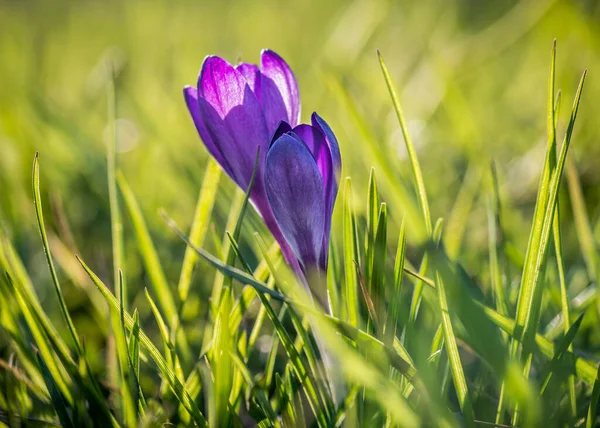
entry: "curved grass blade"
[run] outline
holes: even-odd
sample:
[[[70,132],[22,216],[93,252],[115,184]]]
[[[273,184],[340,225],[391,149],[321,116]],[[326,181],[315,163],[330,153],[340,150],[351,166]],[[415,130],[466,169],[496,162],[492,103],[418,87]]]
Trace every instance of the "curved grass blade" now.
[[[32,178],[33,188],[34,203],[39,230],[46,258],[48,264],[56,294],[58,298],[60,310],[65,321],[72,340],[75,346],[76,351],[79,356],[83,355],[81,344],[66,305],[55,267],[53,262],[43,218],[43,214],[41,201],[40,186],[39,153],[36,152],[34,157]]]
[[[411,165],[413,172],[415,184],[421,210],[427,233],[431,235],[433,230],[429,205],[422,173],[421,168],[416,153],[400,103],[389,72],[379,51],[377,51],[380,64],[398,119],[405,143]]]
[[[341,107],[345,109],[352,123],[356,125],[356,132],[360,139],[366,143],[360,146],[366,149],[385,181],[386,189],[390,192],[385,194],[392,206],[397,207],[406,218],[407,224],[407,230],[418,243],[423,243],[429,234],[425,229],[417,201],[400,177],[397,172],[397,166],[392,163],[388,154],[385,150],[381,150],[380,140],[369,130],[369,126],[359,111],[355,100],[353,100],[344,84],[339,79],[332,75],[327,75],[331,92],[339,99]]]

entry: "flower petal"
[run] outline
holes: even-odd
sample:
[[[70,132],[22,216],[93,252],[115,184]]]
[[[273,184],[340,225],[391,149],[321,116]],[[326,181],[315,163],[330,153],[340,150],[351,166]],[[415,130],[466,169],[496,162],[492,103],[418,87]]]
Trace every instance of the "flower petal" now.
[[[270,146],[280,137],[284,134],[289,132],[292,131],[292,127],[286,122],[281,120],[278,126],[274,132],[270,140]]]
[[[320,128],[304,124],[302,124],[294,128],[293,132],[297,134],[307,146],[314,158],[318,168],[321,174],[324,192],[326,219],[324,226],[324,232],[322,246],[322,256],[321,265],[326,267],[332,214],[338,187],[337,180],[337,174],[333,167],[332,154],[326,138]]]
[[[333,166],[337,177],[341,172],[341,154],[339,148],[338,142],[333,132],[327,123],[315,112],[311,116],[311,121],[313,126],[319,128],[326,138],[331,152]]]
[[[298,87],[296,79],[292,71],[288,65],[279,55],[272,51],[268,50],[263,50],[261,54],[261,77],[260,100],[265,112],[265,116],[270,130],[274,130],[281,120],[285,120],[293,127],[299,123],[300,113],[300,100]]]
[[[200,136],[206,147],[209,152],[221,166],[228,175],[232,176],[231,167],[219,149],[215,144],[206,127],[201,116],[198,102],[197,89],[190,86],[185,86],[183,91],[185,100],[193,121]]]
[[[335,202],[337,195],[341,170],[341,156],[337,140],[333,132],[327,123],[315,112],[311,115],[311,120],[313,128],[319,129],[324,136],[329,149],[331,160],[331,170],[328,176],[331,180],[330,185],[326,187],[327,191],[326,195],[327,212],[328,214],[323,243],[323,257],[322,264],[327,267],[327,259],[332,215]]]
[[[244,98],[244,90],[248,83],[242,74],[226,61],[218,56],[207,56],[203,63],[198,82],[198,88],[199,96],[207,101],[219,114],[223,118],[229,113],[232,108],[243,104]]]
[[[305,144],[291,134],[284,134],[272,145],[267,155],[265,174],[266,194],[274,216],[283,235],[297,257],[305,269],[311,266],[317,266],[321,258],[324,227],[326,219],[325,200],[321,176],[313,157]]]
[[[230,64],[221,58],[212,56],[207,58],[203,64],[199,79],[198,94],[199,111],[208,132],[214,143],[230,166],[230,175],[242,189],[246,190],[253,171],[254,163],[258,146],[264,154],[268,148],[270,135],[267,130],[261,106],[243,75]],[[264,162],[263,156],[258,171],[263,172]],[[258,180],[263,181],[261,173]]]
[[[318,128],[305,124],[301,124],[294,128],[293,131],[307,146],[313,157],[321,174],[323,186],[325,193],[326,200],[329,200],[334,176],[333,171],[331,153],[324,134]]]
[[[253,92],[257,94],[260,89],[260,71],[257,65],[242,62],[236,66],[236,70],[238,70],[243,76]],[[256,98],[260,98],[258,94]]]

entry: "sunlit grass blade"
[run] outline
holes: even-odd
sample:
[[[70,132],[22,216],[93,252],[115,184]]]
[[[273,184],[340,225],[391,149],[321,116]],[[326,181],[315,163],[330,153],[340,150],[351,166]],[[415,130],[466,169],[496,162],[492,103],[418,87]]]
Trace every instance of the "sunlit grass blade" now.
[[[352,187],[350,178],[346,178],[344,187],[343,228],[344,261],[345,279],[344,297],[346,302],[348,319],[349,323],[357,328],[360,317],[359,312],[358,289],[358,279],[355,264],[360,264],[360,258],[357,231],[356,218],[354,211]]]
[[[371,274],[371,288],[375,301],[375,309],[377,313],[381,314],[381,321],[379,335],[383,335],[383,327],[385,318],[386,304],[386,295],[384,287],[385,275],[385,264],[387,256],[387,205],[382,203],[379,210],[373,255],[374,253],[373,268]]]
[[[44,222],[41,199],[40,188],[39,154],[36,151],[33,164],[33,189],[34,203],[39,230],[46,258],[50,271],[54,287],[59,303],[60,310],[66,324],[77,353],[80,357],[83,354],[80,341],[69,313],[66,304],[54,265],[51,254]]]
[[[454,333],[454,330],[450,316],[444,283],[438,272],[437,276],[436,289],[438,292],[438,300],[441,317],[444,336],[445,347],[448,354],[455,388],[461,409],[465,422],[468,427],[475,427],[473,416],[473,410],[459,352]]]
[[[394,86],[389,72],[379,51],[377,53],[382,71],[395,109],[402,133],[413,172],[414,180],[423,219],[428,234],[431,235],[433,230],[428,200],[421,168],[416,153],[400,103],[399,99]]]
[[[207,164],[194,215],[189,237],[191,241],[197,246],[202,246],[207,232],[212,211],[216,198],[221,172],[220,168],[216,161],[210,159]],[[178,290],[180,302],[185,302],[188,296],[191,283],[194,266],[198,258],[197,254],[190,248],[186,247],[178,285]]]
[[[384,331],[384,336],[387,344],[392,343],[395,336],[401,309],[401,303],[402,283],[404,272],[404,265],[406,246],[405,225],[404,218],[401,223],[394,268],[394,280],[393,287],[390,287],[391,294],[389,301],[389,308]]]
[[[154,345],[145,333],[140,328],[139,333],[139,341],[141,346],[145,348],[149,355],[157,366],[160,372],[167,380],[179,401],[189,412],[199,426],[207,426],[206,420],[202,415],[196,404],[186,389],[165,360],[160,352]],[[119,302],[106,286],[86,264],[78,257],[77,258],[80,263],[109,304],[111,311],[119,311]],[[134,321],[132,317],[125,311],[123,312],[125,325],[129,330],[133,329]]]
[[[375,169],[371,168],[369,180],[367,199],[367,227],[365,239],[365,268],[363,276],[369,293],[370,295],[373,289],[372,280],[373,265],[375,258],[375,242],[377,231],[379,204],[380,206]]]
[[[117,181],[127,209],[135,230],[137,242],[154,291],[156,295],[159,306],[165,314],[166,318],[170,320],[177,316],[177,312],[174,298],[163,270],[154,245],[151,238],[145,221],[138,203],[133,192],[121,171],[117,171]]]
[[[385,194],[388,203],[398,209],[406,218],[409,234],[419,243],[424,241],[428,234],[424,226],[418,203],[398,174],[396,165],[392,162],[386,151],[381,149],[380,141],[369,128],[364,117],[360,113],[356,101],[352,98],[344,84],[334,76],[329,75],[327,80],[332,93],[338,98],[340,106],[344,109],[354,125],[359,139],[365,143],[360,146],[365,149],[375,163],[376,167],[390,192]]]
[[[174,295],[169,285],[142,213],[134,194],[121,171],[117,171],[116,177],[134,228],[139,250],[150,279],[150,283],[156,296],[158,304],[160,308],[169,322],[175,321],[176,326],[180,324]],[[177,329],[177,344],[181,349],[183,360],[190,360],[191,354],[186,336],[182,328]]]

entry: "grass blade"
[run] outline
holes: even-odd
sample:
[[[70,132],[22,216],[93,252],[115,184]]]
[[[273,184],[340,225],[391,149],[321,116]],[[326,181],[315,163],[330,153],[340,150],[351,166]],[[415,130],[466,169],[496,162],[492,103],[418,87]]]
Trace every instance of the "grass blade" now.
[[[207,232],[212,211],[216,198],[221,172],[219,165],[211,158],[208,162],[197,203],[189,237],[191,242],[196,246],[202,247]],[[186,247],[178,285],[178,290],[180,301],[185,302],[189,292],[194,266],[198,258],[197,254],[190,247]]]
[[[345,299],[347,306],[347,318],[350,324],[357,327],[360,316],[359,313],[358,288],[358,279],[355,264],[360,264],[360,258],[358,241],[356,220],[353,203],[352,187],[350,177],[345,179],[344,194],[343,231],[344,258],[345,276]]]
[[[160,261],[145,221],[135,196],[121,171],[117,171],[117,181],[125,202],[130,217],[134,227],[139,249],[146,269],[150,278],[150,282],[160,308],[169,322],[172,322],[179,327],[180,323],[175,298],[166,278]],[[191,351],[183,329],[178,327],[177,332],[177,345],[180,347],[182,356],[185,361],[191,360]]]
[[[140,208],[133,192],[121,171],[117,171],[117,181],[134,227],[140,251],[154,291],[158,301],[159,306],[169,321],[177,316],[177,312],[174,298],[163,270],[154,245],[151,238]]]
[[[416,153],[400,103],[389,72],[379,51],[377,51],[380,64],[398,119],[410,161],[414,177],[415,185],[423,218],[426,228],[427,234],[432,235],[432,226],[430,210],[422,173]]]
[[[394,286],[392,289],[392,295],[390,296],[389,311],[386,321],[384,336],[388,344],[392,343],[393,339],[396,335],[396,330],[398,323],[398,319],[400,315],[401,303],[402,282],[404,271],[404,263],[406,247],[405,225],[404,218],[401,223],[400,231],[394,269]]]
[[[373,292],[372,281],[373,266],[375,258],[375,243],[378,223],[379,197],[377,189],[377,182],[374,168],[371,168],[369,180],[367,201],[367,229],[365,239],[365,246],[366,250],[365,255],[365,262],[366,268],[364,274],[364,278],[369,294]]]
[[[39,230],[46,258],[50,271],[54,287],[58,298],[60,310],[65,321],[72,340],[75,346],[76,351],[79,356],[83,355],[81,344],[66,305],[55,267],[52,259],[43,217],[40,189],[40,180],[39,155],[37,151],[34,157],[32,178],[33,186],[34,203]]]
[[[450,363],[451,370],[455,388],[461,409],[465,422],[468,427],[475,427],[472,406],[459,352],[453,327],[450,316],[444,283],[439,273],[437,274],[436,289],[438,292],[438,302],[442,320],[442,324],[444,336],[444,342]]]

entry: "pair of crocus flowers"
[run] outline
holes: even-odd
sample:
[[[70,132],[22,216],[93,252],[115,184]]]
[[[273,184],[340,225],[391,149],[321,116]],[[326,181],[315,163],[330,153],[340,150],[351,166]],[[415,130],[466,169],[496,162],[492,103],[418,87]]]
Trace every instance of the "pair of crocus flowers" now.
[[[260,149],[257,171],[250,195],[250,199],[280,246],[287,263],[304,282],[309,271],[326,272],[328,260],[328,249],[332,212],[337,193],[341,161],[337,140],[327,123],[315,112],[311,117],[311,124],[300,124],[300,102],[298,86],[294,74],[286,62],[273,51],[265,50],[261,53],[260,66],[244,63],[234,66],[218,56],[208,56],[203,62],[196,87],[186,86],[184,92],[186,103],[198,132],[208,151],[239,187],[246,191],[252,176],[257,153]]]

